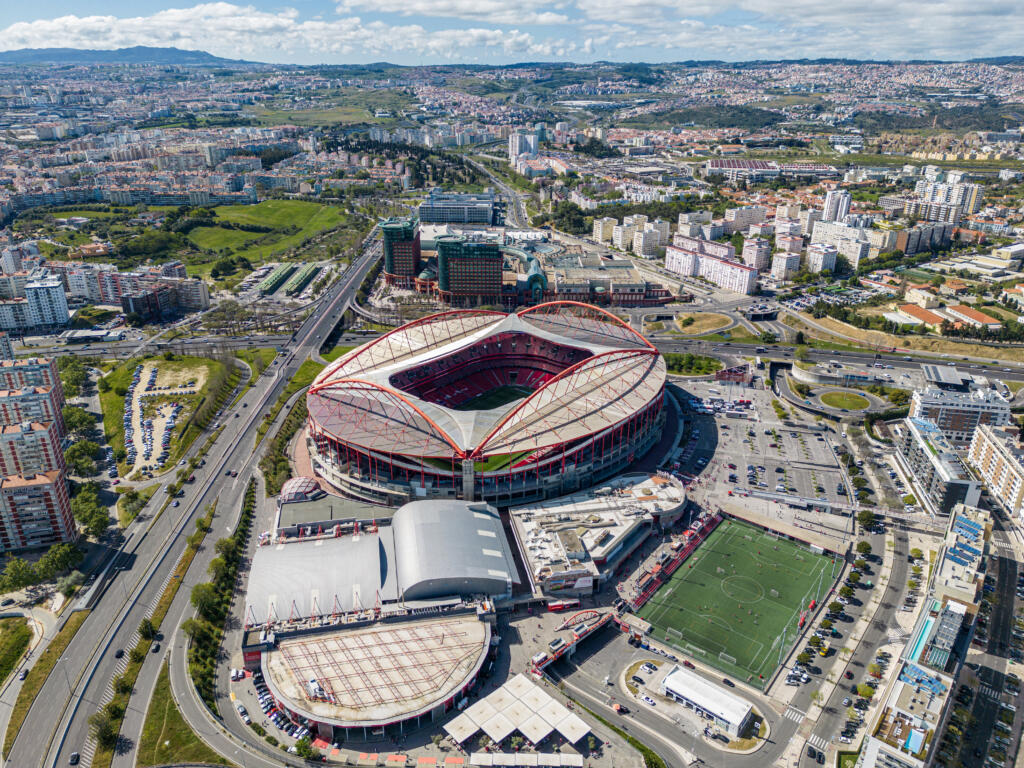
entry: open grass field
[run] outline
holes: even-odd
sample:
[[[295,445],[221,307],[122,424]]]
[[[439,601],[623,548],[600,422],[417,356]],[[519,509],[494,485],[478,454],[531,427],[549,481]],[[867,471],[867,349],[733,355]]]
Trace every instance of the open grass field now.
[[[0,681],[6,681],[24,652],[32,638],[32,632],[28,625],[28,620],[23,617],[0,618]]]
[[[340,358],[343,355],[355,348],[355,346],[349,345],[338,345],[333,347],[329,350],[321,353],[321,357],[329,362],[333,362]]]
[[[780,654],[795,642],[799,615],[813,599],[820,599],[830,589],[832,559],[785,539],[776,538],[757,526],[736,520],[724,520],[641,609],[638,615],[652,625],[652,634],[682,652],[762,689],[779,665]]]
[[[256,233],[239,230],[226,229],[213,226],[211,227],[198,227],[189,232],[188,239],[199,248],[217,250],[228,247],[234,250],[244,249],[247,244],[261,237],[260,233]]]
[[[821,401],[826,405],[833,408],[852,410],[862,410],[866,409],[870,406],[870,402],[864,397],[855,393],[839,392],[828,392],[820,396]]]
[[[501,386],[483,393],[456,407],[455,410],[463,411],[478,410],[488,410],[500,407],[526,397],[533,391],[526,387],[511,385],[507,386]]]
[[[183,763],[206,763],[220,765],[231,765],[200,740],[184,720],[172,696],[166,662],[161,670],[149,704],[138,749],[137,765],[141,767]]]

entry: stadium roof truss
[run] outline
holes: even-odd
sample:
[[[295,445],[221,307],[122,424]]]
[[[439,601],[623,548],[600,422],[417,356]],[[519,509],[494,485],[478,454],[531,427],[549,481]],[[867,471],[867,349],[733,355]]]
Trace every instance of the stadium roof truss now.
[[[373,451],[454,460],[501,454],[527,453],[576,440],[619,424],[660,396],[666,375],[665,363],[655,347],[620,318],[600,308],[576,302],[550,302],[509,315],[483,310],[455,310],[426,317],[394,330],[348,354],[319,375],[308,393],[309,416],[322,431]],[[460,411],[425,401],[388,383],[395,372],[442,360],[450,354],[502,332],[521,332],[557,344],[586,350],[591,356],[564,369],[524,399],[492,411]]]

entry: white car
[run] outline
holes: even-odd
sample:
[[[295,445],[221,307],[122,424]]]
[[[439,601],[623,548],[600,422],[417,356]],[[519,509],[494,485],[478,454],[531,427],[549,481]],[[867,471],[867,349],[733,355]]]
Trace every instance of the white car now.
[[[656,702],[650,697],[645,695],[640,697],[641,701],[642,701],[652,707],[656,705]]]

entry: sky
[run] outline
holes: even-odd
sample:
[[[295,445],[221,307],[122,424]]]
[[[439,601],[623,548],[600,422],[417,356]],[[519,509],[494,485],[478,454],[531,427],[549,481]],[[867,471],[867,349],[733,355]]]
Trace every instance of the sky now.
[[[190,3],[186,0],[42,0],[32,3],[0,2],[0,50],[49,47],[105,49],[142,45],[204,50],[219,56],[277,63],[342,64],[382,61],[412,65],[447,63],[505,64],[523,61],[676,61],[690,59],[729,60],[836,57],[868,59],[959,59],[1020,53],[1020,0],[747,0],[367,0],[312,0]]]

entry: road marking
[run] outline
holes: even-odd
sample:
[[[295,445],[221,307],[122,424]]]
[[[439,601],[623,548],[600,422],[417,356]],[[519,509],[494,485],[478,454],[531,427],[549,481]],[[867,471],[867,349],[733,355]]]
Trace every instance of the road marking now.
[[[783,716],[798,723],[802,721],[805,717],[805,713],[793,707],[789,706]]]
[[[820,750],[825,750],[829,746],[829,742],[828,742],[823,738],[817,735],[813,735],[808,738],[808,743]]]

